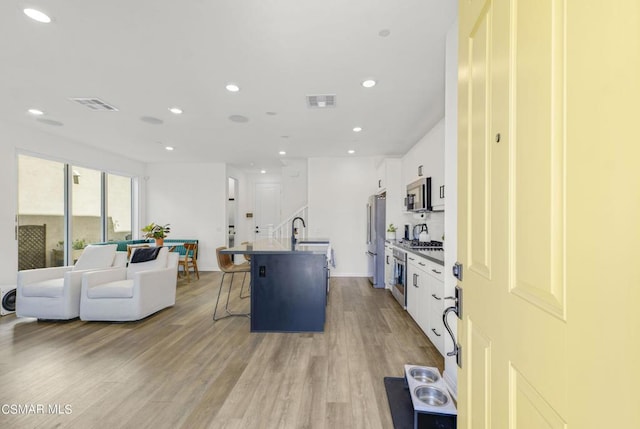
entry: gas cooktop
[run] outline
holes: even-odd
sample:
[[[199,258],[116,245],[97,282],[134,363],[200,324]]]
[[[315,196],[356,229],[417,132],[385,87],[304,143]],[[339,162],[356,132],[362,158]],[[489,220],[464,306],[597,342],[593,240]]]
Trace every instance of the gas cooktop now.
[[[426,250],[443,251],[443,244],[441,241],[437,241],[421,242],[417,240],[403,240],[402,243],[412,249],[419,250]]]

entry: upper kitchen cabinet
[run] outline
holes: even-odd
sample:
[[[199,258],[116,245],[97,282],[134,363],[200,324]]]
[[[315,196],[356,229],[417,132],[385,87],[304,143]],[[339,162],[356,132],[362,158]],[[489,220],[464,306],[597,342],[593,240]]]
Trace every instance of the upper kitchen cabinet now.
[[[399,158],[385,158],[377,165],[376,172],[375,194],[385,193],[386,197],[386,220],[387,226],[391,223],[398,227],[403,224],[403,220],[401,214],[403,210],[403,204],[405,193],[405,185],[402,180],[402,160]]]
[[[432,202],[433,210],[444,210],[445,195],[444,180],[444,146],[445,138],[444,119],[442,119],[423,137],[409,150],[402,160],[403,184],[406,185],[422,177],[431,177],[431,182]]]
[[[398,158],[386,158],[381,160],[376,169],[376,184],[375,182],[376,189],[375,193],[381,193],[387,191],[394,193],[400,189],[401,189],[401,160]]]

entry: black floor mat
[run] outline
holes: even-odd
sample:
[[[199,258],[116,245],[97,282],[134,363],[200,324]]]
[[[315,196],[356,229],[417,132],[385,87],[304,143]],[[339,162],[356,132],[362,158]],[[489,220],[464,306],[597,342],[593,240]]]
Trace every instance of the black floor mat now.
[[[384,382],[392,418],[394,429],[413,429],[413,412],[414,412],[410,394],[403,377],[385,377]]]

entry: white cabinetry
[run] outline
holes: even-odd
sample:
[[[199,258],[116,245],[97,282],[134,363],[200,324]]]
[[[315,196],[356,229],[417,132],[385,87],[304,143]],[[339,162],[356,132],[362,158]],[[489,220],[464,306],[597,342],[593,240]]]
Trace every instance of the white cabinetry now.
[[[428,286],[427,282],[428,276],[420,264],[424,264],[422,258],[409,253],[407,265],[407,310],[422,330],[426,333],[428,333],[429,320],[428,309],[429,302],[428,297]]]
[[[414,254],[409,254],[407,266],[407,310],[440,353],[444,355],[444,327],[442,319],[444,308],[444,286],[442,266]]]
[[[439,265],[427,260],[427,266],[426,271],[428,276],[429,292],[429,305],[428,309],[429,317],[429,329],[427,335],[431,341],[443,356],[444,354],[444,332],[445,330],[442,318],[444,309],[444,291],[443,268]]]
[[[385,266],[384,273],[385,271],[385,289],[391,289],[393,285],[394,279],[394,267],[393,250],[393,246],[389,243],[385,242],[385,252],[384,256]]]

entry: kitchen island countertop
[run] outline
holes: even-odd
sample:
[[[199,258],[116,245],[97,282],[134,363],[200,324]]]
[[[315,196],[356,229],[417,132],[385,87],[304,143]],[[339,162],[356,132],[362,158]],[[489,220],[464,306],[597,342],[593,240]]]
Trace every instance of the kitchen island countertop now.
[[[290,239],[286,239],[266,238],[222,250],[221,253],[226,254],[248,254],[252,255],[265,254],[300,253],[326,254],[330,245],[330,240],[327,238],[309,238],[299,239],[293,251],[291,248],[291,243]]]

